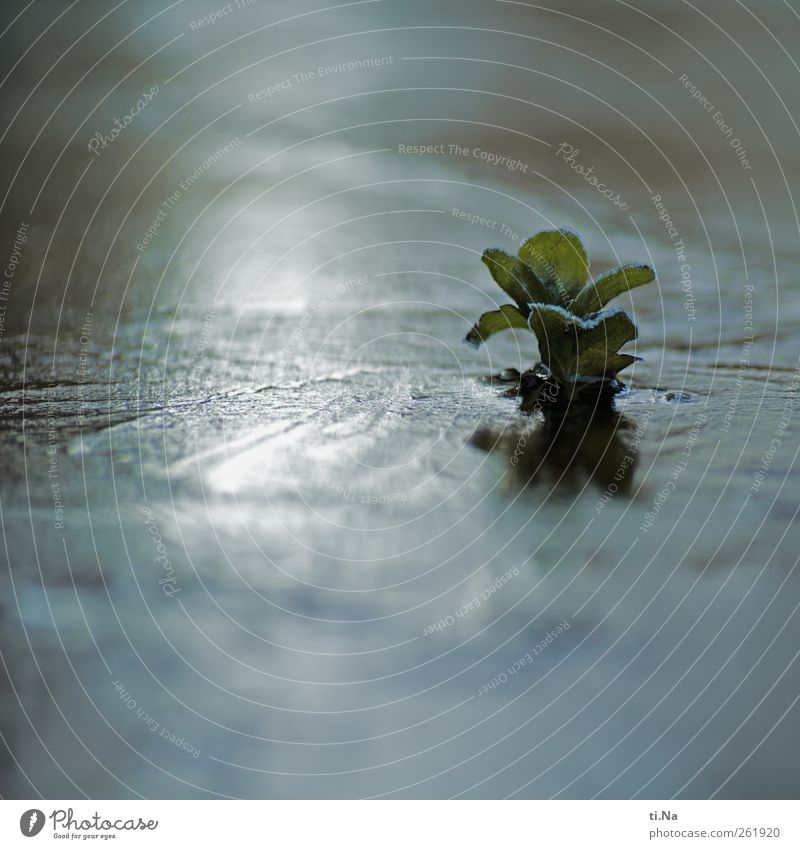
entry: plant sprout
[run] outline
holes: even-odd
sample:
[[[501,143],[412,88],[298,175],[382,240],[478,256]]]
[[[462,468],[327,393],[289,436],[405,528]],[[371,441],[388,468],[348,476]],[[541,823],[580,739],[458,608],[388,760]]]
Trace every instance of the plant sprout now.
[[[476,347],[495,333],[510,328],[523,328],[532,331],[537,339],[541,361],[547,377],[575,392],[587,386],[601,384],[614,379],[619,372],[640,358],[619,351],[624,344],[637,338],[639,329],[629,315],[620,307],[606,309],[606,304],[620,294],[651,282],[656,277],[653,268],[643,264],[625,264],[603,274],[593,281],[589,277],[587,254],[578,235],[565,228],[540,232],[523,243],[516,257],[497,249],[486,249],[482,258],[496,282],[514,302],[483,314],[467,335],[466,341]]]

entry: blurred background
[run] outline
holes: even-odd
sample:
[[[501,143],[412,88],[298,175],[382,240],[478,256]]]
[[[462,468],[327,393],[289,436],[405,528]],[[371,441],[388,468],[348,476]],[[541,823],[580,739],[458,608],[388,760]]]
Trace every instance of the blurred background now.
[[[0,580],[0,794],[6,798],[273,797],[795,798],[800,774],[792,744],[799,732],[796,393],[800,300],[797,203],[800,8],[794,0],[723,2],[365,0],[333,5],[240,0],[8,2],[1,11],[0,249],[0,518],[3,540]],[[658,282],[619,299],[640,325],[636,362],[610,420],[557,426],[524,415],[488,376],[537,362],[535,338],[526,332],[501,333],[477,352],[460,343],[480,313],[506,301],[479,260],[488,245],[514,252],[529,234],[564,225],[582,234],[596,275],[622,262],[649,262]],[[520,471],[508,459],[523,433],[526,461]],[[624,482],[609,491],[626,456]]]

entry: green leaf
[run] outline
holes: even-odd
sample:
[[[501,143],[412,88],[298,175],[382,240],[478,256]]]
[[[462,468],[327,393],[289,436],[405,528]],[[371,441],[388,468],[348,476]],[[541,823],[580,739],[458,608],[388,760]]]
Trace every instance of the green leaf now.
[[[606,362],[606,366],[607,370],[611,376],[633,364],[642,360],[642,358],[633,355],[616,353],[618,354],[609,355]]]
[[[570,298],[574,298],[588,280],[588,258],[580,238],[573,232],[565,228],[540,232],[525,242],[519,250],[519,258],[529,266],[540,280],[559,292],[561,302],[566,303]]]
[[[500,331],[512,328],[529,328],[525,317],[514,305],[504,305],[498,310],[484,313],[466,336],[465,341],[475,347],[486,341],[490,336]]]
[[[521,259],[510,255],[499,249],[487,249],[482,256],[482,260],[486,265],[495,281],[516,303],[523,315],[528,316],[530,309],[529,305],[534,302],[554,303],[559,301],[558,293],[540,281],[529,267]]]
[[[575,372],[577,376],[585,378],[600,378],[611,379],[619,372],[642,358],[626,354],[610,354],[605,348],[597,347],[580,352],[575,365]]]
[[[587,316],[602,309],[613,298],[622,293],[651,282],[655,277],[655,273],[650,266],[642,264],[625,264],[602,275],[593,282],[588,282],[569,305],[569,310],[579,316]]]
[[[587,351],[591,348],[598,346],[610,353],[615,353],[627,342],[637,338],[638,334],[638,329],[633,321],[622,308],[617,307],[594,314],[586,319],[576,318],[576,322],[580,328],[579,334],[581,349]]]
[[[625,311],[620,308],[614,309],[598,313],[588,319],[576,319],[580,329],[577,334],[576,357],[571,367],[576,378],[611,378],[620,370],[630,365],[635,358],[617,353],[625,343],[638,337],[638,328]]]
[[[534,304],[529,319],[529,325],[537,337],[541,359],[560,382],[609,378],[636,359],[616,353],[625,343],[637,337],[638,333],[636,326],[624,310],[616,308],[598,313],[585,319],[574,315],[561,307],[539,304]]]
[[[547,365],[554,374],[568,370],[568,364],[574,357],[574,347],[573,336],[567,332],[575,318],[560,306],[543,304],[533,304],[528,320],[529,326],[536,336],[542,361]]]

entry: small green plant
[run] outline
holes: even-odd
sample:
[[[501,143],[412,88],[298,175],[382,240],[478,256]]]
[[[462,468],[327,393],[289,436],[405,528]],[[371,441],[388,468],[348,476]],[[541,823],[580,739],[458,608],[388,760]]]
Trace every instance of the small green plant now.
[[[650,282],[656,277],[653,268],[642,264],[626,264],[605,273],[593,281],[589,278],[588,258],[580,238],[573,231],[564,228],[540,232],[523,243],[516,257],[497,249],[486,249],[482,258],[496,282],[514,302],[482,315],[465,339],[476,347],[495,333],[510,328],[526,328],[536,335],[545,376],[574,393],[587,386],[602,384],[614,380],[616,374],[640,358],[620,352],[621,347],[638,336],[636,324],[621,307],[605,309],[606,304],[619,294]]]

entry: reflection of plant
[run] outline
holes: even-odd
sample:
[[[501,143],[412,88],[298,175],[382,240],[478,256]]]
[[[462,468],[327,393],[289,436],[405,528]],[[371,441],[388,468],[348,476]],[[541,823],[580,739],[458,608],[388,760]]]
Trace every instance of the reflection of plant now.
[[[553,493],[570,494],[581,491],[590,482],[606,494],[603,508],[612,495],[630,495],[637,463],[640,432],[632,420],[613,411],[609,412],[601,408],[586,417],[575,417],[548,404],[542,406],[542,418],[531,418],[531,425],[521,430],[510,423],[500,431],[482,427],[472,435],[472,444],[487,452],[498,451],[507,457],[509,479],[525,486],[544,485]]]
[[[497,283],[515,302],[483,314],[467,336],[466,341],[476,346],[495,333],[510,328],[530,329],[536,336],[542,363],[555,381],[578,390],[584,386],[613,379],[618,372],[635,362],[638,358],[618,351],[623,345],[638,336],[637,327],[627,313],[620,307],[605,309],[605,305],[617,295],[652,281],[656,275],[648,265],[626,264],[603,274],[593,282],[589,278],[587,254],[578,235],[566,229],[542,231],[521,245],[518,256],[512,256],[499,249],[487,249],[482,258]]]

